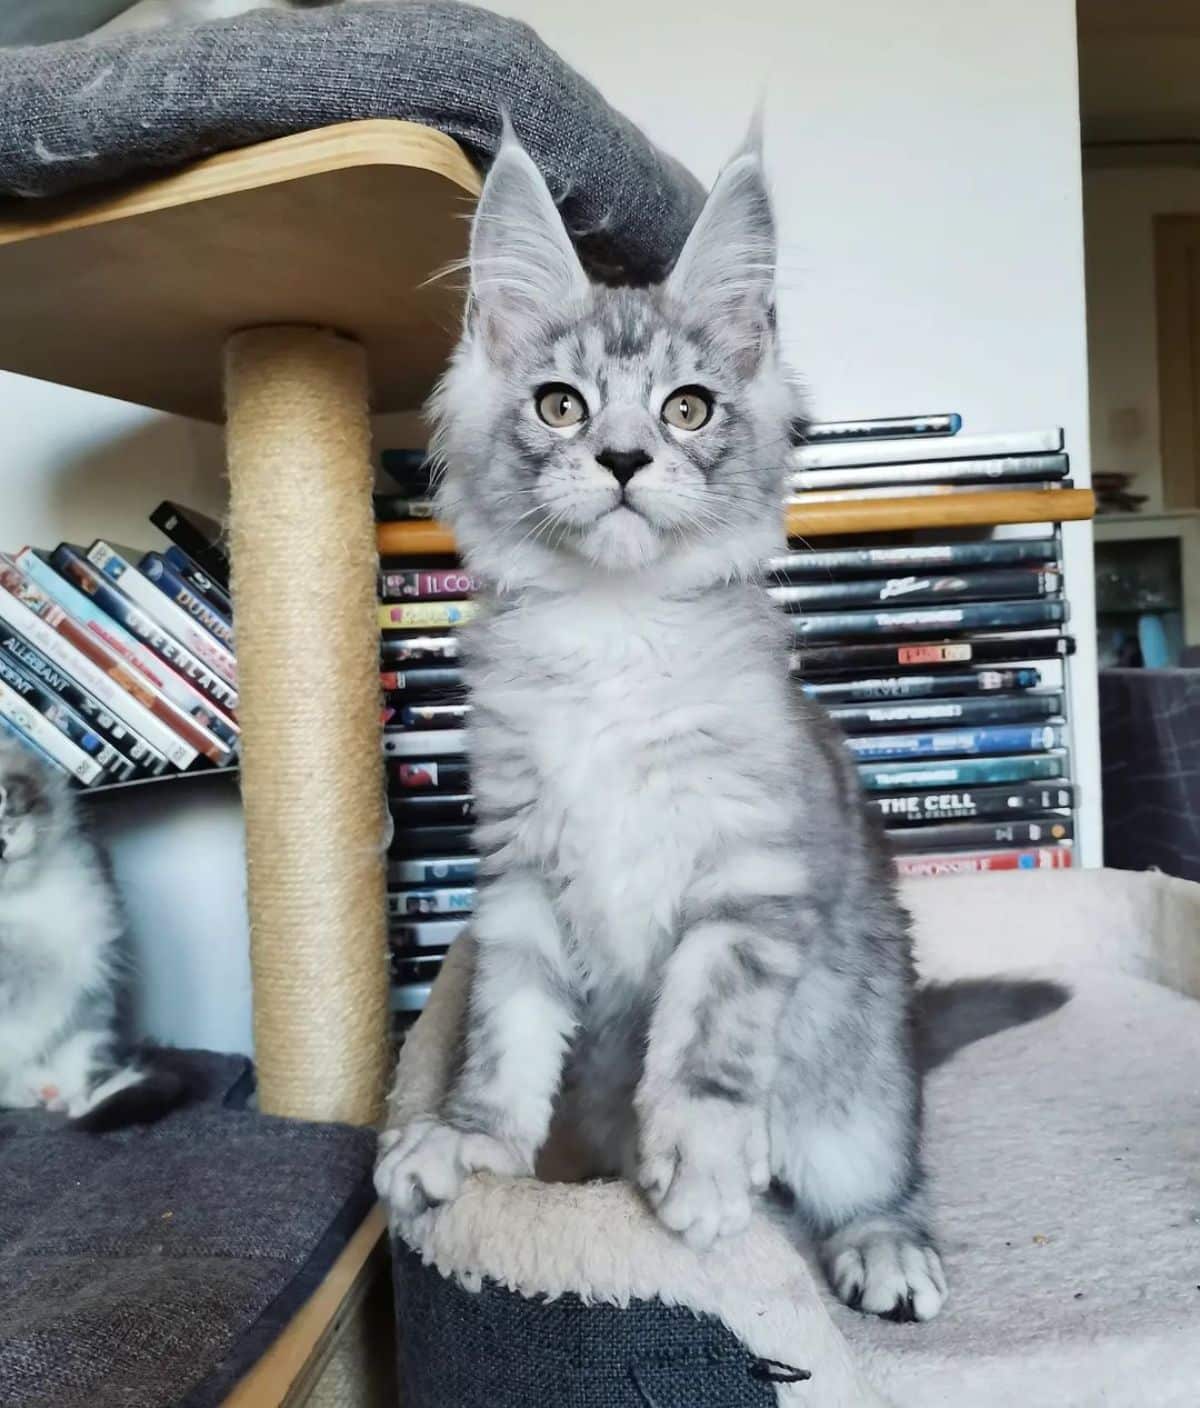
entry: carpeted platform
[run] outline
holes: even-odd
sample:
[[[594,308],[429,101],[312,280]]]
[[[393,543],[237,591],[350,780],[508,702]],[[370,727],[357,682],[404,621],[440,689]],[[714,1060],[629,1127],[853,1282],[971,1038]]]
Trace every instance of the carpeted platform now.
[[[193,1052],[194,1070],[206,1074],[209,1098],[150,1126],[98,1136],[72,1132],[61,1117],[39,1112],[0,1112],[0,1403],[6,1408],[213,1408],[253,1363],[316,1287],[374,1201],[370,1175],[374,1139],[371,1130],[281,1120],[244,1109],[248,1062]]]
[[[656,148],[523,23],[450,0],[398,3],[371,2],[292,12],[256,11],[224,21],[0,51],[0,193],[33,197],[72,191],[290,133],[358,119],[389,117],[415,121],[449,134],[485,166],[500,141],[500,109],[508,109],[519,137],[539,164],[584,258],[597,274],[639,282],[659,278],[671,264],[702,205],[703,191],[688,171]]]

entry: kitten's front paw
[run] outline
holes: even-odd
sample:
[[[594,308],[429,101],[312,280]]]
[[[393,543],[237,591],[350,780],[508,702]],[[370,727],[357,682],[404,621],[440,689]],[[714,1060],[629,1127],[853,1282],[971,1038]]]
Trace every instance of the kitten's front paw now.
[[[436,1118],[417,1119],[401,1131],[387,1131],[381,1138],[381,1156],[375,1169],[375,1185],[378,1193],[402,1221],[414,1219],[433,1207],[456,1198],[468,1176],[483,1171],[510,1176],[529,1176],[532,1172],[532,1163],[506,1142],[484,1133],[463,1131]]]
[[[769,1186],[769,1170],[766,1122],[759,1110],[718,1099],[686,1100],[644,1115],[641,1142],[640,1184],[663,1225],[680,1234],[696,1251],[708,1248],[717,1238],[743,1232],[750,1222],[752,1197]]]

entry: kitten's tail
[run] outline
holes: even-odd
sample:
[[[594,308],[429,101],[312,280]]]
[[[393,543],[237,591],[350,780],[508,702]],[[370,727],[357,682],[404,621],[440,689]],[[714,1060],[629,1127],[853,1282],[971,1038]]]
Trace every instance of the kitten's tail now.
[[[82,1132],[100,1134],[137,1124],[154,1123],[196,1096],[183,1071],[170,1060],[170,1052],[161,1049],[140,1053],[111,1073],[91,1091],[87,1109],[71,1119],[71,1127]]]
[[[1070,989],[1055,982],[1039,980],[973,979],[942,983],[923,983],[917,990],[915,1024],[918,1063],[921,1070],[928,1071],[943,1063],[965,1046],[1011,1027],[1037,1020],[1063,1006],[1071,996]]]

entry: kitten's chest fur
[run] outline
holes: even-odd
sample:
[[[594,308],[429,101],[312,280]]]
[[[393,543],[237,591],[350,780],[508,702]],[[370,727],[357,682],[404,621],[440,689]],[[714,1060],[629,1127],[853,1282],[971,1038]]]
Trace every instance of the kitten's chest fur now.
[[[104,989],[110,980],[114,958],[113,947],[120,932],[120,916],[106,886],[96,881],[85,854],[56,858],[44,867],[35,884],[15,890],[0,889],[0,1073],[38,1057],[61,1030],[62,1023],[71,1017],[81,994]]]
[[[699,869],[748,830],[768,823],[773,807],[751,754],[788,730],[786,669],[771,633],[761,629],[756,599],[743,587],[692,599],[647,601],[598,593],[527,603],[478,628],[477,713],[473,745],[481,817],[510,816],[506,859],[528,864],[549,879],[560,917],[590,972],[603,967],[637,983],[665,956],[674,940],[681,906]]]

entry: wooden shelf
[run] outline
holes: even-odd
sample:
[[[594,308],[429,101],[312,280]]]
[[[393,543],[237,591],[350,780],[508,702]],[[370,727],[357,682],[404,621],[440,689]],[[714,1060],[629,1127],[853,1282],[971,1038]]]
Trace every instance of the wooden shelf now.
[[[226,1397],[221,1408],[288,1408],[306,1402],[348,1323],[361,1306],[372,1285],[384,1281],[388,1274],[387,1220],[382,1205],[376,1203],[312,1295],[278,1337]],[[379,1345],[379,1353],[393,1353],[391,1343]]]
[[[785,512],[789,539],[1033,522],[1060,522],[1092,519],[1094,512],[1094,494],[1089,490],[1018,490],[943,496],[908,496],[840,503],[789,504]],[[452,532],[440,523],[428,521],[381,522],[376,529],[380,556],[453,554],[456,548]]]
[[[223,419],[222,344],[234,329],[283,323],[329,327],[352,335],[365,345],[371,367],[373,407],[379,412],[417,407],[443,368],[457,333],[462,293],[456,281],[433,277],[465,253],[469,214],[481,183],[459,145],[431,128],[396,120],[366,120],[300,133],[196,161],[169,174],[67,199],[0,203],[0,368],[209,421]]]

